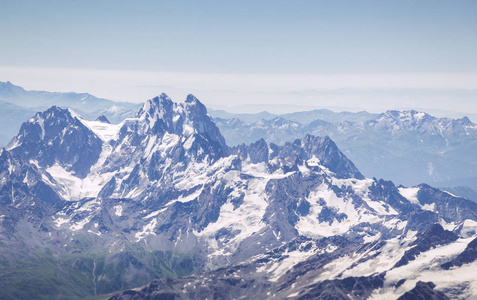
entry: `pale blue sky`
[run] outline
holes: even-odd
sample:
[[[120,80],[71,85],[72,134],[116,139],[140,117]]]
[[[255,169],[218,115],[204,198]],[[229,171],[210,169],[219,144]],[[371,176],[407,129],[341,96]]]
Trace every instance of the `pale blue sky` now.
[[[433,108],[477,113],[477,1],[405,1],[356,1],[126,1],[52,0],[44,1],[0,0],[0,81],[11,81],[28,89],[87,92],[110,99],[128,101],[141,101],[163,92],[172,94],[178,102],[188,93],[194,93],[209,105],[272,104],[297,104],[316,107],[336,107],[373,110],[392,108]],[[343,101],[331,90],[360,89],[354,98],[352,90]],[[431,102],[442,89],[447,98],[438,103]],[[414,93],[415,89],[432,91],[426,99]]]
[[[335,73],[440,72],[477,72],[477,1],[354,1],[122,1],[54,0],[44,1],[0,0],[0,65],[39,67],[109,69],[184,72]]]

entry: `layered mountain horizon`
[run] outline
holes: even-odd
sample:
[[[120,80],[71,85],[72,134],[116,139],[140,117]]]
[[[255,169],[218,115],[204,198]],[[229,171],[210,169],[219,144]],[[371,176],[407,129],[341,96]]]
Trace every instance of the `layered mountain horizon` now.
[[[396,299],[411,294],[423,294],[429,297],[469,298],[477,295],[477,283],[472,271],[476,269],[477,203],[424,184],[404,188],[384,179],[366,178],[331,138],[308,134],[280,145],[258,139],[252,143],[230,146],[204,105],[192,94],[182,103],[173,102],[165,93],[143,104],[136,114],[118,124],[111,124],[104,118],[94,121],[86,120],[72,110],[54,106],[29,118],[21,127],[19,132],[0,154],[0,294],[6,298],[30,298],[34,297],[76,299],[128,290],[115,295],[113,299],[171,298],[178,299],[206,298],[271,298]]]
[[[340,149],[353,161],[363,174],[369,177],[387,178],[399,185],[416,185],[426,182],[455,194],[477,201],[477,177],[476,144],[477,126],[465,117],[460,119],[440,118],[418,111],[387,111],[380,114],[364,112],[345,112],[337,113],[324,109],[276,115],[265,112],[254,114],[234,114],[211,109],[209,113],[220,130],[229,146],[247,145],[263,138],[266,142],[281,145],[309,134],[317,136],[330,136]],[[9,82],[0,83],[0,112],[4,116],[0,122],[0,146],[6,146],[18,132],[23,121],[34,115],[37,111],[44,110],[54,105],[64,108],[71,108],[88,120],[95,120],[102,114],[111,124],[118,124],[127,118],[134,117],[141,105],[128,103],[120,103],[98,98],[86,93],[55,93],[39,91],[28,91]]]
[[[476,184],[477,156],[474,149],[477,138],[477,125],[473,123],[466,117],[459,119],[437,118],[423,112],[411,111],[388,111],[367,120],[353,122],[349,121],[343,121],[331,122],[318,120],[308,123],[302,123],[278,117],[272,119],[253,122],[246,122],[237,118],[229,119],[213,118],[227,139],[227,142],[232,145],[251,142],[262,137],[268,142],[282,144],[293,139],[297,136],[303,136],[307,134],[330,136],[338,145],[360,168],[364,174],[392,179],[400,184],[412,185],[424,182],[428,182],[441,187],[451,187],[461,185],[477,188]]]

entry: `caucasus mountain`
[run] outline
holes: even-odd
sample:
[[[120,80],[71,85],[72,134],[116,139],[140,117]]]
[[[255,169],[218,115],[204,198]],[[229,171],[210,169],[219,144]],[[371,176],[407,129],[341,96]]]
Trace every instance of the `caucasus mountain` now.
[[[477,126],[467,118],[455,119],[435,117],[423,112],[411,111],[388,111],[381,114],[373,114],[366,112],[343,112],[337,113],[324,109],[276,115],[265,112],[254,114],[233,114],[216,110],[208,110],[211,116],[224,137],[228,146],[253,143],[262,138],[269,143],[274,143],[281,146],[307,134],[318,136],[329,136],[347,157],[351,159],[362,173],[368,177],[385,178],[392,181],[397,185],[413,186],[425,182],[460,196],[466,197],[477,202]],[[54,105],[64,108],[69,107],[87,120],[95,120],[102,114],[113,124],[118,124],[126,118],[135,116],[141,105],[128,103],[120,103],[98,98],[86,93],[65,93],[38,91],[28,91],[9,82],[0,82],[0,147],[5,146],[18,132],[23,121],[34,115],[37,111],[45,110]]]
[[[424,184],[412,187],[396,186],[390,181],[365,178],[329,137],[308,135],[280,145],[259,140],[247,145],[228,146],[203,104],[190,94],[184,103],[175,103],[163,94],[143,104],[135,116],[115,125],[105,120],[87,121],[71,110],[54,106],[33,116],[22,125],[18,134],[0,154],[0,299],[74,299],[121,291],[112,299],[321,299],[437,299],[477,297],[477,204]]]

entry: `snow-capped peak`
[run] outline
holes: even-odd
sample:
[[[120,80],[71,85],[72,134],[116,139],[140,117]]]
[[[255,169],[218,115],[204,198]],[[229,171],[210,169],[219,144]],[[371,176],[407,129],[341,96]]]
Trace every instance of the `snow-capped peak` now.
[[[139,111],[137,115],[140,122],[145,122],[144,127],[144,133],[150,133],[162,135],[166,132],[188,137],[196,134],[205,135],[214,141],[219,143],[224,149],[226,148],[225,141],[215,124],[207,113],[206,107],[194,96],[190,94],[183,103],[174,103],[167,95],[163,93],[159,96],[147,101]]]

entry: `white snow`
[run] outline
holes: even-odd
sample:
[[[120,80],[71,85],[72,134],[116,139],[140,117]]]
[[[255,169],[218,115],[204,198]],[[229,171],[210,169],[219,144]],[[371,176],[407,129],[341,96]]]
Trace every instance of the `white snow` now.
[[[79,119],[82,123],[90,129],[104,142],[108,142],[112,140],[116,140],[118,138],[119,132],[122,126],[123,126],[123,122],[119,124],[113,125],[115,124],[110,124],[98,121],[88,121],[83,119]]]
[[[170,150],[176,145],[178,144],[181,138],[180,136],[173,134],[168,133],[166,132],[162,138],[161,142],[160,143],[157,148],[155,148],[156,151],[160,151],[165,154],[166,153]]]
[[[156,235],[156,232],[155,234],[154,230],[157,225],[157,219],[152,219],[152,221],[148,224],[144,226],[143,227],[142,231],[136,233],[135,236],[137,240],[135,241],[139,241],[143,239],[148,235]]]
[[[198,185],[202,185],[209,181],[210,182],[217,182],[221,176],[223,176],[225,172],[224,169],[228,168],[231,164],[235,158],[235,156],[230,156],[225,158],[222,158],[217,161],[211,166],[204,162],[197,162],[190,164],[186,170],[182,172],[176,172],[174,175],[174,185],[176,189],[183,190],[189,190],[193,188]],[[214,176],[210,176],[210,174],[214,174]]]
[[[192,201],[198,198],[201,193],[202,193],[203,189],[202,187],[201,189],[199,189],[193,193],[184,197],[180,196],[180,197],[167,203],[166,206],[170,206],[172,204],[176,202],[179,202],[184,203]]]
[[[81,199],[87,197],[96,197],[102,188],[111,178],[115,174],[111,172],[102,174],[93,171],[100,168],[100,163],[92,167],[92,171],[86,178],[82,179],[79,178],[56,163],[56,164],[46,169],[46,170],[55,180],[60,186],[59,194],[66,200],[72,201]]]
[[[117,205],[113,207],[115,210],[115,215],[118,216],[122,216],[123,207],[121,205]]]
[[[44,121],[43,118],[37,118],[36,121],[40,126],[41,130],[41,140],[43,140],[45,135]]]
[[[284,173],[279,170],[274,173],[271,174],[268,170],[268,168],[266,163],[262,162],[263,163],[253,164],[246,164],[242,166],[242,173],[245,174],[250,175],[254,177],[268,179],[282,179],[287,177],[295,173],[296,172],[292,172]]]
[[[86,232],[94,234],[98,236],[101,236],[102,235],[101,232],[97,231],[99,232],[95,232],[91,230],[89,230]]]
[[[22,144],[18,138],[16,137],[13,138],[14,143],[10,145],[7,146],[9,147],[6,147],[6,150],[11,150],[21,145]]]
[[[440,219],[439,222],[440,225],[446,230],[450,231],[454,231],[456,227],[456,224],[453,222],[447,223],[444,219]]]
[[[10,174],[14,173],[14,169],[15,169],[13,164],[12,163],[10,159],[8,159],[9,163],[8,166],[8,170],[9,174]]]
[[[435,203],[430,203],[432,204],[425,204],[421,206],[423,210],[434,211],[435,211]]]
[[[284,274],[294,266],[299,263],[305,260],[317,252],[316,248],[307,252],[298,250],[288,252],[288,248],[287,250],[283,255],[284,259],[282,259],[278,262],[274,263],[267,271],[271,276],[269,280],[275,282]]]
[[[199,232],[195,231],[193,233],[198,237],[208,242],[211,254],[208,256],[213,259],[215,257],[219,258],[233,254],[241,242],[248,237],[264,228],[267,225],[261,221],[268,205],[265,193],[265,187],[268,181],[267,179],[251,179],[244,197],[243,202],[240,206],[234,209],[234,206],[229,199],[220,209],[219,219],[213,223],[209,223],[208,226]],[[215,237],[216,232],[224,227],[234,234],[226,244],[219,245]]]
[[[70,226],[70,230],[75,231],[77,231],[83,229],[85,225],[89,223],[92,219],[94,215],[92,214],[91,214],[87,216],[87,217],[80,221]]]
[[[92,200],[82,203],[82,206],[80,202],[76,202],[75,207],[76,205],[76,209],[75,212],[82,212],[86,211],[87,212],[91,212],[95,211],[99,209],[101,204],[101,201],[97,199],[92,199]]]
[[[320,161],[314,154],[313,157],[311,159],[307,160],[307,164],[310,166],[320,166]]]
[[[415,204],[419,205],[420,204],[418,199],[417,196],[417,195],[419,191],[419,187],[412,187],[410,188],[400,188],[398,189],[401,195],[412,203]]]
[[[85,197],[96,197],[103,187],[117,172],[104,172],[104,164],[106,160],[111,154],[113,150],[109,142],[117,137],[121,124],[113,125],[96,121],[87,121],[83,119],[79,120],[88,127],[103,140],[102,149],[97,162],[91,167],[90,172],[86,178],[81,179],[77,177],[71,172],[68,171],[58,164],[56,164],[46,169],[47,171],[55,180],[60,186],[59,194],[66,200],[72,201],[81,199]]]
[[[163,212],[168,209],[167,208],[166,206],[165,208],[155,211],[149,214],[145,217],[144,218],[144,219],[148,219],[154,217]]]
[[[462,227],[460,230],[460,235],[464,238],[468,238],[476,234],[477,234],[477,222],[476,222],[472,220],[468,219],[463,222]]]
[[[53,217],[55,224],[55,226],[59,228],[63,224],[68,223],[70,220],[66,218],[60,217],[56,217],[58,218]]]
[[[422,281],[426,282],[431,281],[435,283],[438,289],[454,287],[463,283],[471,283],[471,289],[477,287],[477,277],[475,277],[477,270],[477,262],[472,263],[456,269],[442,270],[440,265],[450,260],[464,250],[469,242],[473,240],[475,237],[464,239],[460,239],[451,244],[437,247],[421,254],[414,260],[403,266],[387,271],[383,288],[372,295],[372,299],[384,299],[395,298],[412,289],[418,281]],[[392,288],[394,284],[403,278],[407,279],[402,286],[397,289]],[[477,295],[477,289],[473,289],[473,296]]]
[[[386,244],[380,249],[375,246],[371,248],[364,253],[360,254],[356,254],[346,260],[345,270],[340,277],[359,276],[369,276],[385,272],[390,269],[399,261],[406,250],[407,245],[414,239],[405,237],[403,238],[396,238],[386,241]],[[364,260],[362,263],[356,264],[357,262],[366,257],[370,258],[372,259]],[[326,268],[333,269],[335,264],[332,263]],[[333,273],[333,277],[339,273]]]
[[[375,181],[372,179],[368,179],[360,180],[351,178],[349,179],[341,179],[333,178],[333,184],[334,184],[341,188],[351,187],[356,195],[360,196],[368,205],[371,208],[375,211],[380,215],[398,215],[398,212],[394,210],[391,206],[387,205],[384,201],[374,201],[370,199],[369,194],[369,189]]]
[[[72,117],[78,119],[80,121],[84,121],[83,117],[74,111],[74,110],[70,108],[66,109],[68,110]]]
[[[415,114],[415,117],[417,120],[421,120],[425,115],[425,113],[423,112],[419,112]]]
[[[327,237],[335,235],[340,235],[345,233],[352,227],[362,222],[376,223],[382,221],[379,217],[370,213],[370,212],[361,208],[357,209],[352,202],[352,198],[340,198],[329,188],[327,184],[323,184],[314,190],[311,191],[307,200],[310,204],[310,210],[309,214],[305,216],[301,216],[295,227],[301,235],[312,237],[318,237],[322,236]],[[335,209],[339,213],[346,214],[346,218],[340,221],[335,220],[330,224],[327,222],[321,222],[318,220],[318,216],[323,208],[323,206],[319,204],[319,199],[325,200],[326,206]]]
[[[189,137],[186,141],[183,146],[184,148],[184,149],[188,150],[192,147],[193,143],[195,140],[194,136],[193,135]]]

